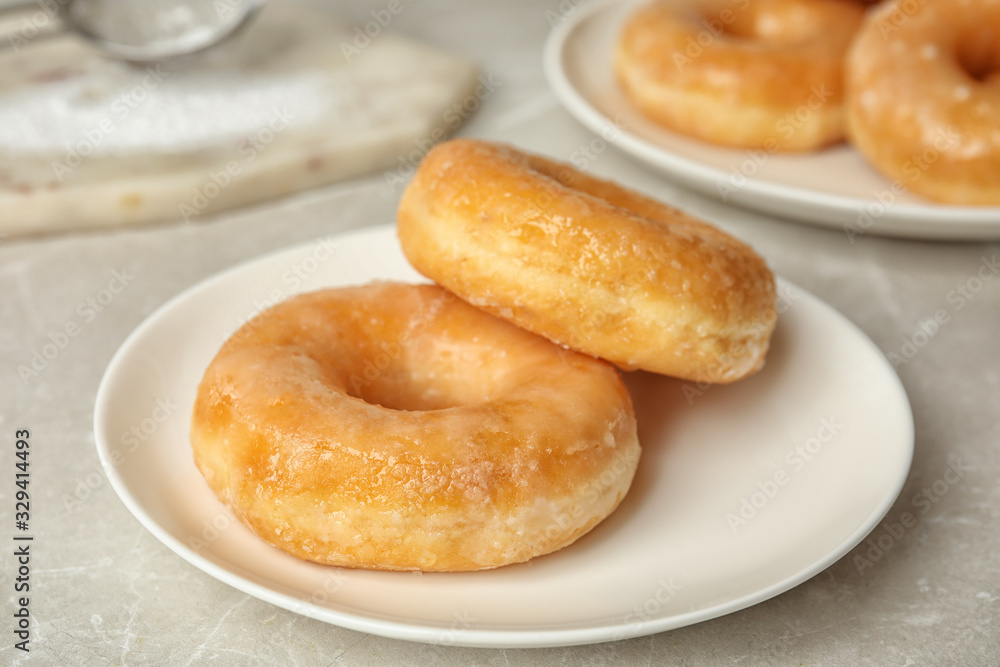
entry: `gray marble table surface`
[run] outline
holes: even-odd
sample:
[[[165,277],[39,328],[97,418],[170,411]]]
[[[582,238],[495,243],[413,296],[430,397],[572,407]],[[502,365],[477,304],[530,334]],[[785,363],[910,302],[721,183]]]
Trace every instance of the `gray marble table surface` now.
[[[2,239],[0,250],[0,352],[4,382],[0,386],[0,516],[7,536],[14,519],[15,431],[30,428],[34,540],[31,564],[31,653],[15,649],[17,559],[9,535],[0,560],[3,613],[0,664],[35,665],[700,665],[999,665],[1000,652],[1000,279],[969,282],[1000,255],[997,242],[923,242],[866,236],[852,240],[841,230],[820,228],[739,210],[682,189],[610,146],[589,163],[590,172],[618,180],[706,218],[751,242],[780,274],[835,307],[869,336],[885,354],[899,354],[925,321],[944,308],[950,318],[896,369],[911,401],[915,423],[915,454],[908,480],[886,520],[896,520],[959,459],[966,470],[870,567],[859,568],[854,558],[872,547],[866,542],[814,578],[761,604],[709,621],[651,636],[592,645],[538,649],[438,647],[363,634],[297,615],[237,591],[191,566],[164,546],[131,515],[103,476],[95,447],[93,416],[97,387],[112,355],[135,327],[171,297],[218,271],[279,248],[339,231],[392,222],[399,194],[380,173],[208,218],[195,224],[162,224],[132,229]],[[507,141],[565,160],[594,138],[563,109],[545,82],[540,59],[552,19],[572,4],[569,0],[452,3],[440,1],[404,2],[390,29],[473,58],[499,85],[459,134]],[[25,382],[16,369],[71,318],[81,318],[80,305],[113,285],[128,284],[94,312],[39,375]],[[382,0],[327,5],[348,20],[363,23],[387,4]],[[975,285],[958,307],[951,294]]]

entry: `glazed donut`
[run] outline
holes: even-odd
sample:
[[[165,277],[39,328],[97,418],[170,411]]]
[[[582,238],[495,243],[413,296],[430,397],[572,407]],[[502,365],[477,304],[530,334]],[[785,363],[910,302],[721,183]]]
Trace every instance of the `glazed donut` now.
[[[196,465],[220,500],[263,540],[301,558],[330,565],[389,570],[456,571],[484,569],[522,561],[568,546],[613,511],[628,490],[640,455],[633,409],[619,373],[609,364],[563,349],[474,308],[434,285],[379,284],[321,291],[291,298],[262,313],[229,338],[206,370],[194,404],[191,438]]]
[[[615,71],[624,92],[647,117],[675,132],[725,146],[789,152],[815,150],[843,140],[843,61],[845,52],[862,19],[865,8],[859,3],[836,0],[657,0],[640,8],[628,19],[618,39],[615,57]]]
[[[506,146],[458,138],[435,146],[425,157],[403,195],[398,212],[398,235],[405,255],[417,270],[476,306],[560,344],[610,361],[624,369],[642,369],[696,381],[732,382],[761,368],[775,321],[775,281],[764,260],[748,246],[713,226],[610,182],[593,178],[565,165]]]
[[[912,191],[940,203],[1000,206],[1000,0],[967,0],[952,2],[929,0],[922,2],[890,2],[877,8],[865,21],[847,60],[848,128],[850,141],[884,175]]]

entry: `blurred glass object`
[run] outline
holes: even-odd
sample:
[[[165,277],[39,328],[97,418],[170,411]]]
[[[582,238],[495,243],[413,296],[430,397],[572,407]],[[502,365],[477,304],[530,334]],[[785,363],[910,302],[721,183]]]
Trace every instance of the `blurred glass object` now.
[[[196,54],[218,45],[239,32],[253,19],[264,4],[263,0],[119,0],[40,0],[30,3],[18,3],[0,7],[0,24],[5,28],[6,44],[0,44],[0,49],[19,51],[37,41],[68,33],[74,33],[86,39],[105,54],[113,58],[140,63],[163,61]]]

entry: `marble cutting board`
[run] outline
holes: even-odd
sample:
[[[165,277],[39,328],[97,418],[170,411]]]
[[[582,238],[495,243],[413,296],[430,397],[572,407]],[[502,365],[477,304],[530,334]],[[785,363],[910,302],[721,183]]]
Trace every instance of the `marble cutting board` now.
[[[476,94],[487,92],[471,61],[397,36],[380,27],[372,37],[329,16],[289,2],[272,2],[237,41],[192,63],[173,66],[136,66],[108,60],[74,38],[56,38],[0,55],[0,235],[30,234],[74,229],[90,229],[155,221],[193,222],[210,213],[382,169],[390,186],[403,181],[431,144],[457,129],[478,106]]]

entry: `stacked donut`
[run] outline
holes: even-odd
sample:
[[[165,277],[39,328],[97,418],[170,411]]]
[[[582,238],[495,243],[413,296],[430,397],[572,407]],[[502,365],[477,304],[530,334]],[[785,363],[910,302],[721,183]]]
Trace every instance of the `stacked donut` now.
[[[883,174],[916,193],[937,202],[974,205],[1000,205],[1000,59],[1000,0],[887,0],[867,10],[861,0],[657,0],[638,9],[625,24],[616,48],[615,69],[624,92],[645,115],[674,131],[724,146],[791,152],[814,151],[847,140]]]
[[[764,260],[745,244],[711,226],[643,196],[541,157],[483,141],[455,140],[435,147],[425,158],[399,204],[398,235],[407,259],[438,285],[379,284],[322,291],[291,298],[257,317],[229,339],[210,364],[197,391],[191,434],[196,464],[217,496],[263,540],[300,557],[325,564],[392,570],[453,571],[493,568],[563,549],[615,510],[630,486],[639,458],[634,411],[617,366],[701,381],[733,382],[761,368],[775,322],[775,281]]]

